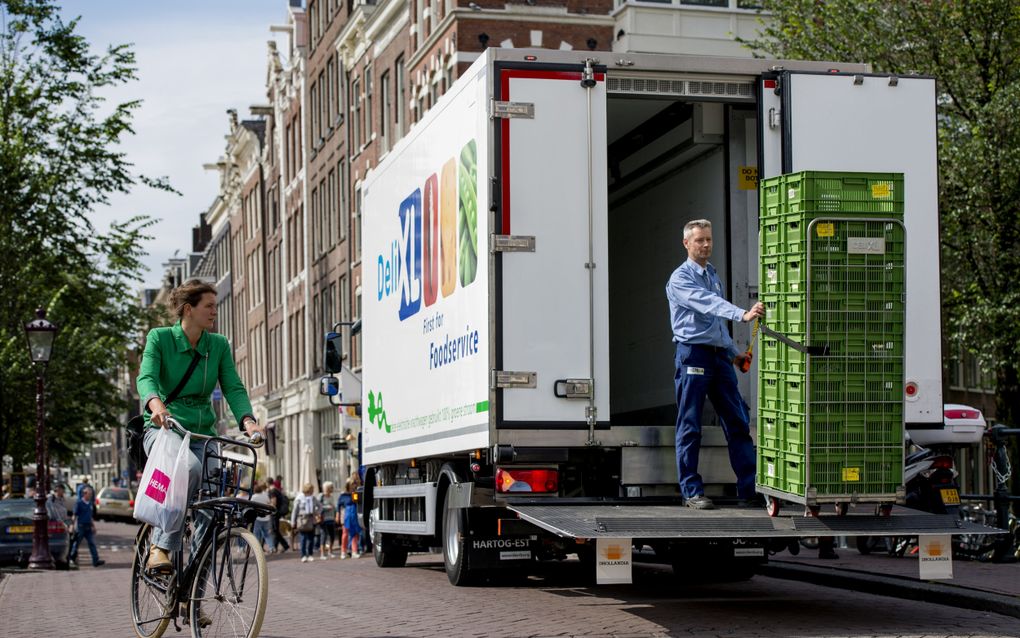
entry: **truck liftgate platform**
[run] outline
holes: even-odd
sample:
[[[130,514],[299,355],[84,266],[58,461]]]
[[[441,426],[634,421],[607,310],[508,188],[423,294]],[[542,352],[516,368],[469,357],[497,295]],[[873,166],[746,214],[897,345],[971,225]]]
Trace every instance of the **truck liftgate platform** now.
[[[851,513],[841,516],[835,514],[815,516],[791,515],[769,516],[763,508],[742,508],[721,506],[713,510],[696,510],[677,504],[628,504],[624,502],[589,501],[542,503],[541,499],[508,500],[506,506],[525,520],[540,528],[562,537],[591,539],[600,538],[682,539],[743,538],[792,538],[830,536],[905,536],[945,534],[999,534],[1002,530],[964,521],[952,515],[937,515],[895,506],[889,516]]]

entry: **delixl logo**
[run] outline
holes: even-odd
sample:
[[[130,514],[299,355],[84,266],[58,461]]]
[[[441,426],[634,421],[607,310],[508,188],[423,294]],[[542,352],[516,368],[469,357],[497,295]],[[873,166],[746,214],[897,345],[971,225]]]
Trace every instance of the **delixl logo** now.
[[[400,223],[400,235],[391,241],[386,251],[377,256],[377,297],[379,301],[400,291],[399,319],[403,321],[416,315],[422,308],[431,306],[438,300],[440,292],[444,298],[454,293],[458,286],[463,287],[472,283],[477,273],[478,250],[477,223],[477,161],[475,140],[471,140],[462,149],[458,158],[450,158],[442,167],[438,174],[432,173],[421,188],[417,188],[400,203],[397,212]]]

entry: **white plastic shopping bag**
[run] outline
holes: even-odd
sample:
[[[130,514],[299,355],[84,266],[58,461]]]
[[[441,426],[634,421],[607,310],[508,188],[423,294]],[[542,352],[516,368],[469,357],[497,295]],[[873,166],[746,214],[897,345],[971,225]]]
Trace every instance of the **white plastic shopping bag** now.
[[[160,428],[149,454],[139,485],[139,492],[135,500],[134,517],[138,520],[149,523],[161,529],[171,531],[179,528],[183,520],[187,504],[187,494],[189,470],[190,433],[186,434],[181,442],[176,434],[165,428]],[[180,441],[180,447],[175,446]]]

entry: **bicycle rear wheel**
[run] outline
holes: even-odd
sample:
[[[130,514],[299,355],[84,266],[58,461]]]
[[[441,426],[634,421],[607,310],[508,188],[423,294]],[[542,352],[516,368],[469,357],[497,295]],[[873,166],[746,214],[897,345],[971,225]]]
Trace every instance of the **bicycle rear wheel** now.
[[[131,575],[131,610],[134,629],[138,638],[158,638],[164,634],[170,620],[167,601],[170,597],[169,592],[173,585],[172,580],[173,576],[150,576],[145,573],[145,566],[149,552],[151,525],[145,524],[139,528],[135,541]]]
[[[191,627],[194,636],[228,636],[250,638],[258,636],[264,617],[268,594],[268,572],[262,547],[251,531],[236,527],[219,534],[217,539],[207,547],[201,557],[193,584],[190,603]]]

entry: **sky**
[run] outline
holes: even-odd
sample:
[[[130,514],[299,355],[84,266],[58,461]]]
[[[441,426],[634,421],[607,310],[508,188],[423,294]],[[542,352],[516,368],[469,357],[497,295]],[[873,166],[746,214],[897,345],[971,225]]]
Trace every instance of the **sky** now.
[[[115,104],[133,99],[143,100],[133,119],[136,135],[126,137],[121,147],[137,172],[152,177],[166,177],[180,195],[162,192],[138,184],[131,193],[113,196],[110,206],[94,211],[92,221],[98,230],[106,230],[112,222],[144,213],[160,220],[149,232],[155,238],[144,245],[146,272],[143,287],[159,287],[163,273],[162,265],[178,251],[182,257],[191,250],[191,231],[219,192],[219,174],[202,168],[223,156],[229,127],[227,109],[235,108],[242,119],[250,116],[249,106],[266,103],[267,40],[276,39],[286,53],[284,35],[270,33],[270,26],[286,24],[288,0],[59,0],[64,21],[81,16],[77,32],[91,42],[93,53],[102,53],[108,45],[133,44],[139,80],[102,95]]]

